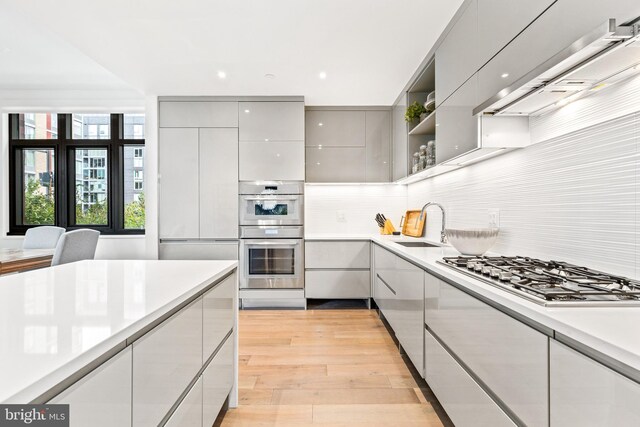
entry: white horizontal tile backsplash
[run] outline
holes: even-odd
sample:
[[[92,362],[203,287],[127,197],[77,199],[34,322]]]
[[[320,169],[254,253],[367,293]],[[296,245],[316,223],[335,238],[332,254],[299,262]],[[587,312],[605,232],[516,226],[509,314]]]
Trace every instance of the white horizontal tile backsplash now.
[[[400,217],[406,212],[407,192],[407,187],[402,185],[315,185],[305,185],[305,232],[306,236],[327,234],[338,235],[361,235],[378,233],[379,229],[374,220],[376,213],[382,213],[393,222],[394,226],[399,230]],[[344,215],[344,221],[339,220],[340,215]]]
[[[500,235],[493,250],[500,253],[564,260],[615,273],[635,277],[639,276],[638,234],[640,175],[640,114],[634,113],[578,130],[551,140],[409,186],[408,191],[408,208],[418,208],[428,201],[435,201],[444,205],[448,215],[447,225],[452,228],[488,227],[488,209],[496,208],[500,210]],[[427,219],[427,237],[438,238],[439,218],[435,209]]]

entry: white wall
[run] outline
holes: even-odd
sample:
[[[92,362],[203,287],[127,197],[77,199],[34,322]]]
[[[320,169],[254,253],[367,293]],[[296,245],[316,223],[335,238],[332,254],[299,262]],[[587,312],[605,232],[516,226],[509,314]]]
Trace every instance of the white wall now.
[[[617,274],[640,277],[640,116],[640,109],[640,76],[567,106],[554,113],[531,121],[532,135],[539,140],[550,138],[545,142],[412,185],[408,189],[408,208],[418,208],[428,201],[443,203],[447,211],[449,228],[487,227],[489,208],[500,208],[500,234],[493,251],[505,254],[515,254],[568,261]],[[427,221],[427,236],[436,239],[440,228],[439,212],[434,209]]]
[[[5,91],[0,99],[1,127],[0,162],[0,247],[18,248],[22,246],[23,237],[19,236],[7,236],[9,225],[8,151],[8,113],[21,112],[59,112],[63,113],[84,112],[145,112],[145,99],[131,91],[121,92],[77,91]],[[147,248],[148,232],[147,236],[101,236],[96,251],[96,259],[124,259],[157,258],[157,220],[152,219],[157,215],[156,203],[157,197],[147,196],[146,204],[151,206],[151,212],[147,212],[147,217],[152,216],[150,223],[152,227],[153,245],[155,252]],[[157,159],[157,121],[154,116],[147,124],[146,129],[148,136],[145,142],[148,155],[145,165],[147,178],[157,175],[157,167],[153,166]],[[157,104],[157,97],[147,97],[148,104]],[[149,189],[152,193],[157,190],[151,183]],[[157,114],[157,105],[150,114]],[[154,223],[156,232],[153,234]]]
[[[306,184],[305,189],[305,235],[368,235],[380,232],[375,220],[376,213],[382,213],[393,222],[394,226],[399,230],[400,219],[406,210],[407,187],[403,185],[356,185]],[[340,214],[344,214],[344,221],[338,220]]]

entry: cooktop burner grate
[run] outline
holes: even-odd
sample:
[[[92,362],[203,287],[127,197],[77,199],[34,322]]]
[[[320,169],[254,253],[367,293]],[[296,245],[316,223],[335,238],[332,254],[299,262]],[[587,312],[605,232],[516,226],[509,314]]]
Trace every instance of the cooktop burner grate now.
[[[445,257],[440,263],[535,302],[548,306],[561,306],[570,305],[587,306],[610,305],[640,305],[640,281],[613,275],[559,261],[546,261],[522,256],[506,257],[485,257],[459,256],[457,257]]]

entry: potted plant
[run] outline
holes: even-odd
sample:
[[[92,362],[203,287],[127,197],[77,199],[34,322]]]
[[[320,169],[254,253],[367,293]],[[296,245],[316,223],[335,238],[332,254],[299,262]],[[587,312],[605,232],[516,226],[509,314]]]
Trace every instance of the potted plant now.
[[[405,119],[407,122],[411,122],[417,119],[421,119],[421,115],[428,113],[425,107],[416,101],[407,107],[405,114]]]

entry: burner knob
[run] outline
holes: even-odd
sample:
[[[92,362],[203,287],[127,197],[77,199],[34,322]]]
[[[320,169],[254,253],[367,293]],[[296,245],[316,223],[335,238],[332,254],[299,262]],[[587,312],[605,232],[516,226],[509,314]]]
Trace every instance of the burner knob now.
[[[482,268],[483,268],[482,264],[478,263],[476,263],[474,269],[477,272],[482,272]]]
[[[483,275],[489,275],[491,270],[491,267],[487,266],[483,266],[481,270]]]
[[[492,268],[490,271],[490,276],[493,278],[498,278],[501,270],[497,268]]]
[[[467,262],[466,266],[467,268],[472,270],[474,269],[476,264],[473,262]]]

